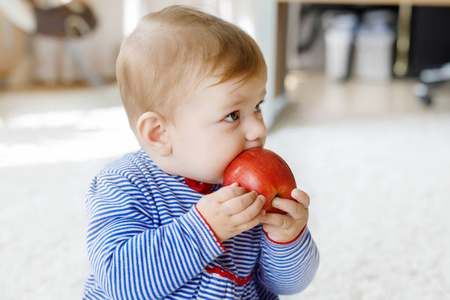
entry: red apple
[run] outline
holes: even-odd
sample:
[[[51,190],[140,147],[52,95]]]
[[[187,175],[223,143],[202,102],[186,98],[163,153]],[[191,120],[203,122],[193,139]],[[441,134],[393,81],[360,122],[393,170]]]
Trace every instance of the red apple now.
[[[240,153],[228,166],[225,171],[223,181],[224,186],[230,185],[235,182],[237,182],[248,191],[254,191],[266,197],[266,202],[263,208],[270,213],[280,213],[284,214],[287,213],[273,207],[271,203],[274,197],[286,198],[294,200],[291,196],[291,192],[296,186],[295,178],[286,162],[278,155],[272,151],[261,148],[251,148]]]

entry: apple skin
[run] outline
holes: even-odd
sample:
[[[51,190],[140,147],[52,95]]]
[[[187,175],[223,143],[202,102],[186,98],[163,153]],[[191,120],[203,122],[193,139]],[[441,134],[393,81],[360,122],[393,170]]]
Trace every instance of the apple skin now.
[[[262,148],[252,148],[242,152],[229,164],[224,173],[223,182],[223,186],[227,186],[237,182],[248,191],[255,191],[259,194],[265,196],[266,202],[263,208],[269,213],[278,213],[285,214],[287,213],[273,207],[271,203],[274,197],[277,197],[294,200],[291,196],[291,192],[296,186],[296,182],[291,170],[285,161],[278,155],[272,151]]]

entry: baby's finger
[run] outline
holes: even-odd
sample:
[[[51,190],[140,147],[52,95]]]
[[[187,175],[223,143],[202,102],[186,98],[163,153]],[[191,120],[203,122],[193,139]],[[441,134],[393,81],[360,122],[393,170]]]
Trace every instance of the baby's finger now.
[[[286,229],[290,227],[292,222],[292,218],[286,215],[275,213],[267,213],[263,221],[265,226],[269,228],[281,228]]]
[[[230,200],[231,199],[238,197],[246,193],[247,193],[246,189],[243,187],[238,186],[238,183],[233,183],[233,184],[229,186],[223,187],[215,193],[213,194],[217,197],[217,201],[223,203]]]
[[[233,215],[238,213],[244,210],[250,206],[252,204],[253,204],[258,195],[256,192],[252,191],[252,192],[247,193],[229,200],[222,204],[222,207],[223,211],[230,215]]]
[[[251,205],[246,208],[238,213],[232,216],[231,217],[233,221],[234,224],[238,225],[247,223],[252,220],[261,213],[262,208],[265,202],[265,197],[261,195],[258,195]]]
[[[266,212],[265,210],[261,209],[257,215],[252,219],[246,223],[239,225],[238,227],[241,232],[248,230],[256,226],[261,223],[265,216]]]
[[[296,219],[300,219],[304,217],[305,213],[307,213],[308,209],[304,206],[298,202],[287,199],[279,198],[275,198],[272,202],[272,206],[288,213],[292,218]]]
[[[279,233],[279,227],[276,226],[271,224],[264,223],[262,229],[263,227],[263,229],[266,233],[270,235]]]
[[[310,198],[308,194],[303,191],[299,189],[293,189],[291,193],[291,196],[306,208],[308,208],[310,204]]]

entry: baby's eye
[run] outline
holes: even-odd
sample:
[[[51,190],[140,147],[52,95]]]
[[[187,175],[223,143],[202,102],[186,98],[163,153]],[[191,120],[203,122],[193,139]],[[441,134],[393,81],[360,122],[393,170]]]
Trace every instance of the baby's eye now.
[[[231,113],[224,118],[224,120],[228,122],[232,122],[236,121],[239,117],[239,112],[237,111],[235,111]]]
[[[254,112],[261,112],[261,106],[264,102],[264,100],[262,100],[262,101],[258,103],[254,110]]]

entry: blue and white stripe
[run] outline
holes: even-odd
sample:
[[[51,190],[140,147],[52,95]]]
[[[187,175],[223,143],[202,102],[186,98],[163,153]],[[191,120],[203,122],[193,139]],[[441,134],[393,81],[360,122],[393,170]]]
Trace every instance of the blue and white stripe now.
[[[89,223],[87,235],[88,255],[92,271],[86,282],[84,299],[277,299],[276,294],[296,293],[305,288],[313,278],[318,265],[318,252],[307,228],[297,240],[285,245],[276,244],[267,239],[260,225],[220,244],[194,206],[203,195],[189,188],[182,177],[168,175],[158,168],[142,150],[107,165],[93,180],[86,198],[86,204]],[[205,270],[206,266],[210,269],[217,267],[240,278],[252,278],[242,286],[225,276]],[[216,191],[221,186],[214,186]]]

